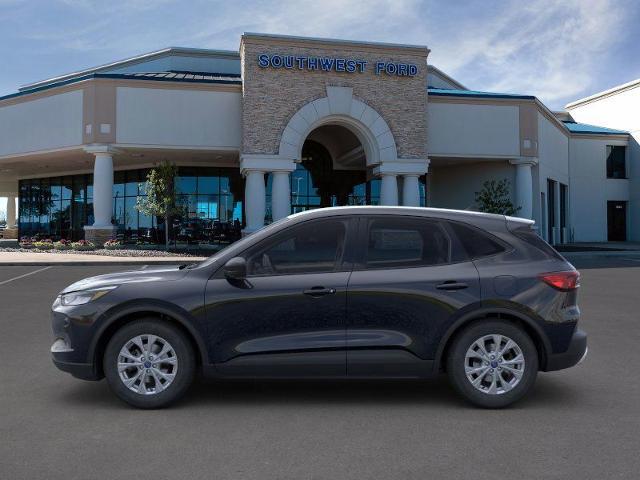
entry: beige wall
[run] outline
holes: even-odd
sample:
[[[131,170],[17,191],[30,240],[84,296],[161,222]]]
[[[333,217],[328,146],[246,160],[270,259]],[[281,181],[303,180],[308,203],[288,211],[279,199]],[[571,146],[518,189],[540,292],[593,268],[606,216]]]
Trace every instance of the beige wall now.
[[[514,192],[515,180],[515,168],[506,161],[483,161],[475,159],[466,159],[454,165],[446,166],[431,166],[429,170],[428,198],[430,207],[476,210],[475,201],[475,192],[480,191],[485,181],[507,179],[510,184],[511,199],[515,202]]]
[[[118,144],[152,145],[163,146],[208,147],[222,149],[239,149],[241,137],[241,95],[239,91],[213,91],[207,90],[118,87],[116,103],[117,107],[117,133],[116,137]]]
[[[243,37],[241,48],[243,75],[243,130],[242,153],[277,154],[282,133],[290,118],[302,107],[313,100],[327,96],[326,86],[344,86],[353,88],[353,97],[359,99],[378,112],[388,124],[396,142],[398,157],[426,159],[426,101],[427,49],[411,49],[399,47],[376,48],[348,42],[333,44],[295,40],[275,41],[270,38]],[[367,69],[364,73],[350,73],[264,68],[258,67],[258,55],[263,53],[304,56],[323,56],[364,60],[368,62]],[[374,74],[374,64],[378,61],[390,61],[417,64],[419,73],[412,78]]]
[[[76,90],[67,92],[0,106],[0,156],[62,148],[82,144],[83,100],[83,90]]]
[[[518,105],[499,105],[452,103],[430,100],[427,115],[428,122],[427,141],[430,156],[465,155],[472,156],[476,155],[489,156],[508,156],[515,158],[520,156],[519,109]]]

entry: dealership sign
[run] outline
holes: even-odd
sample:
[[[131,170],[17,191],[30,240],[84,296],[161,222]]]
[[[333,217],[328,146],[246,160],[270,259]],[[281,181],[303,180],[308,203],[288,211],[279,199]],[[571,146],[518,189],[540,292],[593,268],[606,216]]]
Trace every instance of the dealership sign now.
[[[258,65],[262,68],[283,69],[312,71],[341,72],[353,74],[364,73],[368,68],[368,62],[363,60],[332,57],[317,57],[271,54],[260,54],[258,57]],[[373,63],[373,70],[376,75],[403,76],[412,77],[416,75],[418,70],[417,65],[413,64],[377,61]]]

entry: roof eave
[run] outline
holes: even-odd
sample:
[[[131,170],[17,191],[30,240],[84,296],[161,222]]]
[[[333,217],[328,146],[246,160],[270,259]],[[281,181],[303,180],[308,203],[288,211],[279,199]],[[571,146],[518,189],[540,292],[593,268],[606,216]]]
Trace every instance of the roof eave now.
[[[125,59],[78,71],[23,85],[18,88],[18,92],[26,91],[41,87],[46,85],[60,82],[94,73],[99,73],[105,70],[130,65],[134,65],[151,59],[164,57],[172,53],[177,53],[185,55],[197,55],[239,58],[239,52],[223,50],[214,50],[179,47],[168,47],[163,49],[146,53]]]
[[[636,87],[640,86],[640,79],[636,79],[621,85],[608,89],[569,103],[565,105],[565,109],[570,110],[578,107],[582,105],[596,101],[600,99],[617,94]]]

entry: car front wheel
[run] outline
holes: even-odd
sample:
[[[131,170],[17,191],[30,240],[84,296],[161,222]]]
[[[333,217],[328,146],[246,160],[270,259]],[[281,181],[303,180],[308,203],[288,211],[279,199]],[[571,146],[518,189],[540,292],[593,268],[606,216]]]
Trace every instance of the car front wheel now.
[[[538,357],[536,347],[528,335],[520,328],[512,323],[496,319],[489,319],[476,322],[463,330],[455,339],[449,350],[447,361],[447,372],[451,383],[462,396],[475,405],[486,408],[501,408],[520,400],[534,385],[538,370]]]
[[[105,351],[103,362],[105,376],[112,391],[121,399],[133,406],[140,408],[160,408],[168,405],[182,396],[193,381],[195,370],[195,358],[192,346],[183,332],[167,322],[151,318],[132,322],[119,329],[110,340]]]

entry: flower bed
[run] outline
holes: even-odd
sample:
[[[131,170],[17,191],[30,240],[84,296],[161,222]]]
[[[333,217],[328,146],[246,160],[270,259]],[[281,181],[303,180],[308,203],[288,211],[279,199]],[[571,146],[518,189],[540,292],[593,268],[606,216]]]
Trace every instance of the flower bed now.
[[[73,241],[64,239],[54,242],[50,239],[46,239],[35,237],[25,237],[20,237],[19,244],[19,248],[5,247],[7,248],[0,248],[0,252],[46,253],[67,254],[79,254],[118,257],[206,257],[214,253],[213,251],[203,251],[201,255],[185,252],[169,252],[162,250],[162,246],[158,245],[146,244],[139,243],[134,248],[127,248],[122,241],[114,239],[109,240],[104,244],[104,248],[99,248],[93,243],[85,240]]]
[[[19,244],[21,248],[26,249],[30,249],[34,248],[32,238],[30,237],[21,237],[19,241]]]
[[[73,250],[82,251],[92,251],[96,249],[96,248],[95,244],[89,241],[85,240],[78,240],[80,241],[70,243]]]
[[[192,257],[196,258],[201,257],[207,257],[214,252],[205,252],[201,255],[196,255],[187,252],[181,253],[167,252],[163,250],[148,250],[126,249],[106,249],[84,250],[76,250],[72,248],[64,250],[52,249],[43,250],[34,247],[28,248],[0,248],[0,253],[8,252],[17,253],[45,253],[61,255],[74,254],[81,254],[89,256],[127,257]]]
[[[106,241],[103,245],[105,249],[110,250],[115,250],[120,249],[123,247],[123,243],[120,241],[113,239]]]
[[[40,241],[37,241],[33,242],[33,247],[37,249],[44,250],[50,250],[54,248],[53,242],[50,240],[44,240]]]
[[[54,249],[59,251],[66,250],[71,250],[72,248],[72,242],[69,240],[65,240],[63,239],[61,240],[53,243],[53,245]]]

